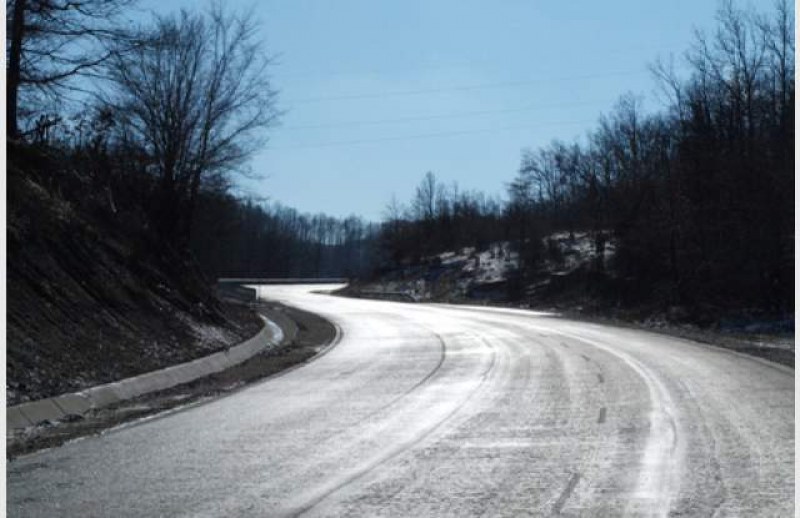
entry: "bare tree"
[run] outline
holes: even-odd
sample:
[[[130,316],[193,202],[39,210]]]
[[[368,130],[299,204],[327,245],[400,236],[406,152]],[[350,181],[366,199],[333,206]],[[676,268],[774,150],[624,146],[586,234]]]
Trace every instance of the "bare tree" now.
[[[109,102],[120,115],[121,120],[140,140],[152,158],[159,180],[159,194],[154,214],[156,227],[163,240],[182,246],[188,242],[192,217],[198,194],[204,179],[240,170],[252,153],[265,142],[262,130],[274,124],[279,114],[275,107],[276,95],[269,82],[267,71],[270,61],[257,38],[256,26],[250,13],[228,14],[217,3],[205,14],[190,14],[185,11],[176,16],[157,17],[155,27],[141,31],[141,44],[129,52],[113,54],[107,69],[115,87]]]
[[[135,0],[6,0],[7,32],[6,36],[7,58],[6,82],[7,130],[9,136],[16,137],[20,132],[20,117],[30,115],[34,104],[45,99],[59,99],[65,89],[77,88],[72,80],[79,76],[91,74],[93,70],[110,56],[106,43],[110,38],[118,42],[126,41],[125,31],[120,28],[119,17]]]
[[[432,221],[436,212],[436,204],[437,182],[435,175],[430,171],[428,171],[419,185],[416,190],[413,205],[414,210],[417,218],[421,220]]]

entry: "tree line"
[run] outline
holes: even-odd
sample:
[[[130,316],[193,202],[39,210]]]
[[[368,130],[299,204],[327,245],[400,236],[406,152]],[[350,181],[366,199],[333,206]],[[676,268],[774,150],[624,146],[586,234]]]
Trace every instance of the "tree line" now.
[[[413,198],[408,205],[400,204],[394,196],[386,208],[384,221],[377,239],[377,247],[381,253],[376,257],[378,269],[390,269],[398,266],[415,264],[434,254],[458,248],[471,246],[482,249],[492,242],[498,240],[502,233],[502,201],[475,191],[461,191],[456,183],[448,186],[438,181],[433,173],[428,171],[416,190]]]
[[[294,209],[274,203],[270,204],[247,199],[240,199],[226,193],[206,193],[202,199],[203,211],[197,214],[194,223],[198,231],[193,233],[192,249],[197,260],[205,272],[216,277],[315,277],[341,277],[352,278],[369,276],[375,263],[377,251],[374,244],[378,229],[376,224],[368,223],[358,217],[337,218],[321,214],[303,214]]]
[[[7,85],[8,137],[34,145],[49,146],[81,157],[97,176],[105,176],[107,187],[115,198],[128,197],[123,185],[135,182],[148,193],[143,207],[149,228],[161,242],[182,250],[188,247],[199,193],[204,190],[224,190],[230,186],[233,175],[244,170],[248,157],[265,142],[264,131],[273,125],[278,116],[275,95],[266,72],[270,61],[257,37],[257,26],[248,12],[226,12],[220,3],[212,4],[203,12],[156,15],[148,22],[131,25],[122,21],[134,2],[127,0],[15,0],[7,2],[8,45]]]
[[[627,93],[582,141],[561,142],[523,151],[519,169],[502,200],[440,183],[433,173],[427,173],[407,205],[391,200],[379,229],[355,218],[333,219],[239,198],[231,193],[237,175],[248,173],[247,162],[281,114],[268,74],[270,63],[250,13],[230,13],[216,3],[199,13],[160,15],[134,25],[122,23],[131,0],[7,0],[7,128],[14,143],[51,149],[88,176],[93,196],[103,197],[109,217],[150,241],[154,249],[169,249],[184,257],[195,256],[208,274],[361,275],[417,263],[434,254],[466,246],[484,248],[493,241],[508,240],[520,255],[517,296],[534,280],[547,254],[542,238],[558,230],[590,232],[599,259],[611,238],[617,246],[613,266],[598,260],[592,267],[597,276],[613,276],[620,286],[635,286],[634,295],[673,304],[756,305],[778,311],[793,307],[794,207],[794,12],[789,1],[779,1],[769,13],[741,9],[729,1],[722,2],[714,33],[698,33],[682,62],[688,73],[678,74],[672,61],[659,60],[651,68],[666,101],[660,111],[646,114],[638,97]]]
[[[656,300],[669,304],[733,307],[753,306],[781,312],[793,307],[794,265],[794,17],[791,3],[780,0],[769,14],[741,9],[727,0],[718,10],[716,30],[711,34],[698,33],[683,59],[689,74],[678,75],[673,61],[657,60],[651,69],[666,100],[663,110],[646,114],[638,97],[626,93],[584,141],[554,143],[522,152],[519,171],[507,187],[507,201],[487,203],[478,195],[465,196],[440,184],[431,172],[426,175],[408,206],[389,205],[381,234],[382,249],[395,265],[417,261],[423,256],[460,246],[483,246],[493,240],[509,240],[520,254],[521,266],[515,281],[523,287],[533,281],[547,254],[543,238],[556,231],[589,231],[599,259],[592,267],[598,275],[608,275],[603,252],[610,238],[616,241],[613,272],[619,287],[626,286],[634,301]]]
[[[88,196],[101,200],[105,216],[149,244],[151,251],[195,261],[210,278],[222,275],[317,276],[346,276],[365,273],[370,255],[366,240],[372,229],[358,218],[335,219],[321,215],[305,215],[284,207],[260,203],[231,194],[238,175],[250,175],[246,164],[253,152],[266,144],[266,133],[280,117],[276,93],[269,80],[270,57],[259,39],[258,26],[251,12],[230,12],[220,3],[210,3],[204,11],[154,15],[136,24],[126,23],[125,17],[136,14],[134,0],[7,0],[7,125],[12,153],[27,145],[56,155],[90,182]]]

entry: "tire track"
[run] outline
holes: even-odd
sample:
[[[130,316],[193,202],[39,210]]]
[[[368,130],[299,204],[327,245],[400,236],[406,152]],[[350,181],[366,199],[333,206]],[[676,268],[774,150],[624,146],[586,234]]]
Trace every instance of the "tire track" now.
[[[668,516],[672,505],[680,489],[679,466],[682,461],[678,451],[680,444],[680,436],[674,413],[674,406],[668,390],[655,374],[633,357],[604,344],[572,333],[562,331],[563,335],[610,353],[623,361],[644,381],[648,389],[651,406],[649,417],[650,429],[640,464],[638,483],[633,493],[639,498],[653,501],[653,508],[658,510],[658,516]],[[636,513],[635,509],[628,509]]]
[[[342,480],[313,498],[305,504],[289,511],[288,516],[297,517],[306,514],[332,495],[338,492],[359,480],[382,465],[398,457],[429,437],[450,420],[483,388],[489,376],[496,366],[496,352],[494,347],[486,340],[479,338],[491,350],[491,359],[489,364],[480,376],[480,381],[469,393],[464,399],[434,425],[413,438],[409,440],[402,442],[382,455],[373,460],[368,462],[362,467],[356,469]],[[418,383],[416,389],[423,383]]]
[[[445,361],[447,353],[447,348],[443,337],[439,334],[428,329],[436,338],[440,346],[440,356],[438,361],[434,368],[429,372],[414,385],[387,403],[371,412],[360,420],[360,422],[366,421],[378,414],[393,406],[413,392],[417,390],[427,383],[439,372]]]
[[[563,508],[569,498],[577,485],[580,479],[580,474],[576,472],[572,474],[565,488],[554,505],[553,508],[553,514],[560,515]]]
[[[626,512],[636,514],[642,510],[636,506],[646,501],[649,508],[658,510],[655,516],[668,516],[672,505],[676,503],[681,486],[680,469],[683,462],[684,445],[680,435],[675,414],[675,407],[668,389],[655,373],[628,353],[619,350],[614,347],[566,330],[558,330],[561,336],[603,351],[619,359],[645,383],[651,405],[647,418],[649,425],[644,450],[641,454],[637,480],[632,490],[632,498]],[[535,324],[525,324],[530,331],[545,330]],[[588,363],[591,359],[584,354],[579,355]],[[510,327],[514,324],[503,322],[505,326]]]
[[[440,347],[440,356],[435,366],[427,374],[411,387],[388,402],[364,416],[353,422],[353,426],[358,426],[369,421],[377,415],[384,412],[389,408],[395,405],[412,393],[416,391],[429,382],[441,369],[445,361],[447,353],[447,348],[444,340],[441,335],[426,328],[424,328],[436,337]],[[329,438],[334,438],[346,434],[346,430],[340,432],[331,434]]]

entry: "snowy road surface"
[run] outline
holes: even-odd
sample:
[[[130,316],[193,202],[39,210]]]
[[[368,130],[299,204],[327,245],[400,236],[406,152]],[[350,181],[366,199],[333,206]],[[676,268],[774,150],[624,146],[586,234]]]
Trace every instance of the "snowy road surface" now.
[[[326,316],[344,331],[340,344],[309,364],[210,403],[17,460],[7,466],[8,516],[424,516],[793,516],[794,497],[794,372],[790,369],[689,342],[631,330],[579,323],[518,311],[353,300],[309,293],[310,286],[270,286],[260,288],[264,295]]]

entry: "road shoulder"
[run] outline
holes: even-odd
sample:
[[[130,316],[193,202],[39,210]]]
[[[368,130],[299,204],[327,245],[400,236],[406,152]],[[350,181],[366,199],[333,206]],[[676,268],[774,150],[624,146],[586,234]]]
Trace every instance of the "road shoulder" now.
[[[279,323],[286,322],[284,333],[288,339],[277,346],[256,355],[240,364],[206,377],[164,390],[143,395],[112,406],[92,410],[83,416],[69,416],[62,421],[50,422],[16,431],[7,430],[6,445],[6,458],[10,459],[44,449],[58,446],[78,438],[102,433],[114,427],[177,410],[190,405],[200,404],[232,393],[250,384],[278,374],[309,361],[326,350],[339,336],[334,325],[320,316],[273,302],[263,302],[256,305],[254,309],[269,319]]]

